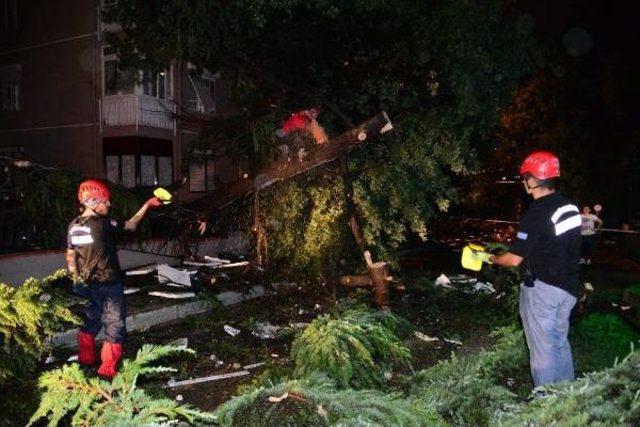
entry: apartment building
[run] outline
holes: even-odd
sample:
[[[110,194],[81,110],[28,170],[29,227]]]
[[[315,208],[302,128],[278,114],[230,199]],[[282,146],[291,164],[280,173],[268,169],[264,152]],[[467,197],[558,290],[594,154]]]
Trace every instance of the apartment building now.
[[[216,114],[219,109],[217,76],[207,73],[195,75],[187,65],[180,66],[174,62],[159,70],[130,70],[121,67],[115,49],[108,45],[103,35],[105,31],[119,32],[118,25],[106,26],[100,19],[101,8],[110,7],[115,0],[0,0],[0,155],[20,156],[36,162],[81,172],[86,176],[101,177],[129,188],[169,184],[180,175],[183,149],[198,135],[197,129],[190,129],[175,120],[174,112],[179,108],[203,114]],[[192,164],[187,167],[190,180],[180,196],[185,200],[192,199],[222,183],[232,182],[240,176],[240,165],[229,158],[223,157]]]

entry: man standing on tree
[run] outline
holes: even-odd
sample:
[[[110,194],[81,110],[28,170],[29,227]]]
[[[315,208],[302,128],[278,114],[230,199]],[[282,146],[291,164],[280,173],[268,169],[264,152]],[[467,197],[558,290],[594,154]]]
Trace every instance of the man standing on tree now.
[[[116,366],[122,355],[122,347],[126,334],[123,277],[118,260],[115,239],[116,234],[124,230],[135,231],[148,209],[160,206],[162,202],[156,197],[149,199],[132,218],[122,224],[120,221],[107,217],[110,205],[110,192],[106,184],[97,180],[86,180],[79,185],[77,198],[82,206],[82,214],[71,222],[68,229],[68,241],[66,259],[68,268],[77,284],[73,290],[90,301],[85,313],[84,323],[77,336],[79,348],[78,360],[81,365],[91,366],[95,364],[95,337],[103,326],[106,338],[101,351],[101,364],[98,370],[98,375],[108,378],[113,378],[117,372]]]
[[[522,164],[520,170],[526,192],[534,199],[520,221],[516,240],[509,251],[495,256],[482,252],[476,254],[483,261],[509,267],[522,265],[523,281],[521,285],[519,307],[530,355],[530,367],[535,387],[564,380],[574,381],[574,370],[571,350],[568,338],[569,316],[579,294],[579,265],[581,234],[581,218],[579,208],[556,191],[556,180],[560,175],[560,166],[558,158],[550,152],[538,151],[529,155]]]

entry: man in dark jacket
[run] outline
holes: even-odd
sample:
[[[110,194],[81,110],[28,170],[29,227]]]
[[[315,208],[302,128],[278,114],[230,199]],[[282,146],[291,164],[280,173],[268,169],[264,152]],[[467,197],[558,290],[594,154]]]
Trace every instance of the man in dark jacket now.
[[[538,151],[529,155],[521,165],[520,171],[526,191],[534,200],[521,218],[516,239],[509,251],[495,256],[483,252],[476,255],[483,261],[509,267],[522,266],[523,280],[520,291],[520,311],[530,355],[530,367],[535,387],[545,384],[574,379],[574,369],[570,345],[567,337],[569,328],[569,317],[580,291],[579,270],[581,218],[579,208],[555,190],[555,181],[560,175],[560,166],[558,158],[550,152]]]
[[[116,234],[124,230],[135,231],[148,209],[160,206],[162,202],[155,197],[148,200],[133,217],[124,223],[107,217],[110,205],[110,192],[106,184],[97,180],[86,180],[80,184],[78,191],[78,200],[83,208],[83,213],[71,222],[68,229],[67,264],[76,284],[75,290],[90,301],[85,313],[84,323],[77,336],[79,348],[78,360],[80,364],[90,366],[95,364],[95,337],[104,326],[106,338],[101,351],[101,364],[98,370],[99,375],[108,378],[114,377],[117,372],[116,366],[122,355],[122,345],[126,336],[123,277],[118,260],[115,238]]]

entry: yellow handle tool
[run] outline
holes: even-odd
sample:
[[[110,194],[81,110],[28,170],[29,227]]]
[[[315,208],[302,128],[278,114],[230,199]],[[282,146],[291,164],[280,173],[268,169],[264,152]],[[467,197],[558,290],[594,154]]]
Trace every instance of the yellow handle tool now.
[[[161,200],[163,204],[167,204],[171,203],[172,200],[172,196],[170,192],[160,186],[153,191],[154,196]]]
[[[463,248],[461,260],[462,267],[474,271],[480,271],[483,263],[482,258],[478,256],[477,252],[484,252],[485,248],[479,244],[470,243]]]

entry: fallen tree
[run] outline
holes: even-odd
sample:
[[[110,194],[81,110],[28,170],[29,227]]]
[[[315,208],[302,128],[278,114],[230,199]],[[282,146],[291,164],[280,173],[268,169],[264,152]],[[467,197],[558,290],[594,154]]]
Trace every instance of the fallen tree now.
[[[254,193],[265,189],[279,182],[301,175],[337,159],[340,154],[373,139],[394,128],[391,123],[386,113],[382,112],[363,123],[350,129],[339,136],[331,139],[326,143],[315,146],[303,159],[288,161],[279,161],[269,165],[256,173],[211,193],[192,203],[189,207],[194,210],[209,213],[226,208],[235,202]]]

